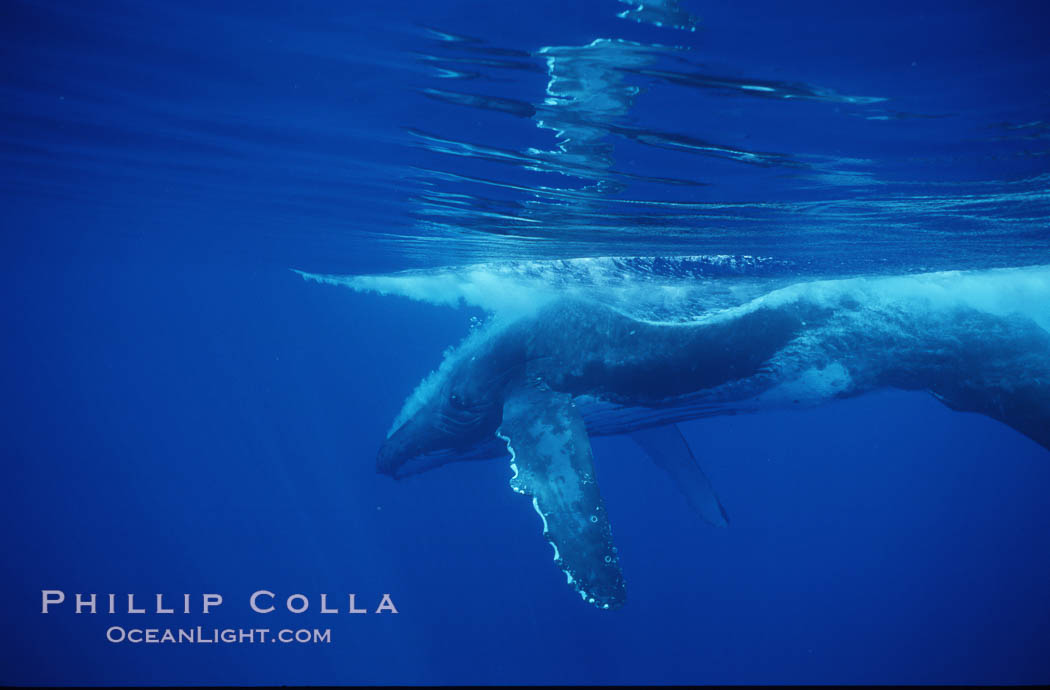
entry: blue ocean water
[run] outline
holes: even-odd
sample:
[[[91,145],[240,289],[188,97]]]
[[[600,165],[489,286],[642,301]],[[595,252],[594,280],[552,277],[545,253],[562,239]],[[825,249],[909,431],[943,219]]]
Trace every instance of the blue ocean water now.
[[[375,454],[408,394],[477,323],[552,289],[584,293],[645,319],[686,320],[799,282],[1050,265],[1050,58],[1042,3],[891,2],[869,7],[834,3],[586,2],[7,3],[0,32],[0,192],[3,202],[3,419],[8,479],[3,485],[2,682],[15,684],[642,683],[1009,683],[1050,681],[1048,451],[992,418],[952,411],[925,394],[886,390],[816,408],[697,419],[680,425],[731,517],[728,529],[708,528],[635,445],[613,435],[592,441],[630,598],[613,613],[590,608],[564,583],[527,500],[509,491],[506,461],[454,463],[400,482],[375,473]],[[105,638],[109,626],[331,628],[330,644],[113,644]],[[211,614],[75,614],[70,603],[42,615],[41,589],[138,596],[222,593],[225,603]],[[246,600],[257,589],[311,597],[308,613],[252,614]],[[390,592],[399,614],[319,615],[319,594],[342,601],[349,591],[372,610]]]

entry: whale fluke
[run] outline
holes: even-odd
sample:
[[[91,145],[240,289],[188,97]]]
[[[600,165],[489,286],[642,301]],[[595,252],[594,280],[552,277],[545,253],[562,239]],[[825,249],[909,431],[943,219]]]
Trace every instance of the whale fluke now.
[[[690,447],[676,424],[644,429],[633,432],[630,436],[658,466],[668,473],[675,484],[684,495],[690,507],[708,523],[717,527],[727,527],[728,517],[708,479],[700,467]]]
[[[606,609],[618,608],[625,602],[626,590],[605,508],[597,485],[590,442],[582,417],[568,394],[525,388],[509,394],[504,401],[502,422],[496,434],[506,441],[514,474],[509,484],[516,492],[532,496],[534,508],[543,521],[544,535],[554,548],[556,562],[566,575],[568,581],[585,601]]]

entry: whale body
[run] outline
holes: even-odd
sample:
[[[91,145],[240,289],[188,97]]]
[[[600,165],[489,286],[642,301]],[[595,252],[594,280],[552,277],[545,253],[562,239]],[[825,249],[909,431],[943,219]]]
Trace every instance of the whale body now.
[[[410,397],[378,453],[376,470],[400,479],[457,460],[510,458],[513,490],[529,497],[569,584],[588,602],[606,610],[623,605],[626,589],[598,485],[589,437],[627,433],[675,481],[696,513],[715,526],[727,524],[726,513],[676,424],[702,417],[811,406],[887,388],[928,392],[953,410],[983,414],[1005,424],[1050,450],[1050,266],[1033,268],[814,281],[789,285],[728,307],[709,310],[690,320],[662,321],[644,318],[581,293],[555,292],[536,299],[535,307],[493,320],[446,354],[444,362]]]

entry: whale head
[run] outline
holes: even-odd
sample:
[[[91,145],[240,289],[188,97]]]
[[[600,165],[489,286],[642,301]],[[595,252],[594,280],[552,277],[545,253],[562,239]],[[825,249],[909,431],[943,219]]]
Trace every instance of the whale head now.
[[[399,478],[419,473],[454,460],[464,460],[490,456],[492,444],[497,440],[496,433],[502,420],[504,392],[508,384],[521,370],[521,350],[511,337],[471,339],[448,354],[439,369],[421,383],[407,401],[397,421],[378,451],[376,465],[377,472]]]
[[[437,392],[390,435],[380,447],[377,457],[377,472],[399,478],[422,472],[455,459],[466,459],[477,445],[488,438],[494,439],[501,420],[502,407],[494,395],[486,395],[480,398],[470,397],[454,386]]]

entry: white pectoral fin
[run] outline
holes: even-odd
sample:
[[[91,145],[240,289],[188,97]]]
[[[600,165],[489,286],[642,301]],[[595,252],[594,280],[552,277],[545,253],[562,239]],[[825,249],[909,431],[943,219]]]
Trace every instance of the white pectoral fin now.
[[[510,394],[504,402],[503,421],[497,433],[506,443],[512,457],[513,476],[510,485],[515,491],[532,497],[534,508],[543,521],[544,535],[554,548],[556,562],[566,575],[569,583],[588,602],[605,609],[617,608],[625,602],[625,587],[606,512],[597,486],[590,443],[583,420],[569,395],[525,388]]]
[[[629,435],[652,459],[655,463],[670,475],[675,484],[684,495],[692,509],[713,526],[724,527],[728,525],[728,518],[708,479],[700,467],[677,425],[672,424],[664,426],[645,429],[633,432]]]

